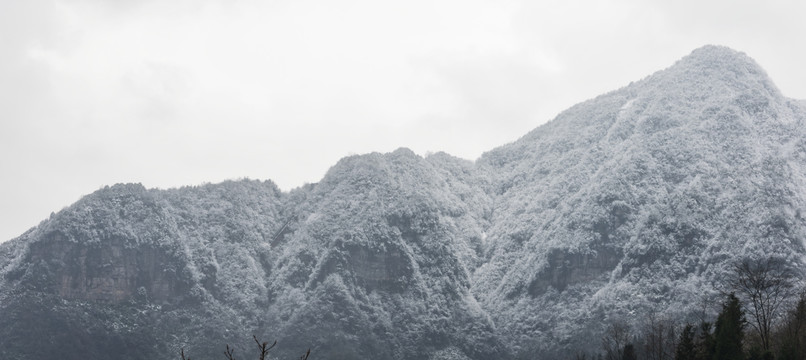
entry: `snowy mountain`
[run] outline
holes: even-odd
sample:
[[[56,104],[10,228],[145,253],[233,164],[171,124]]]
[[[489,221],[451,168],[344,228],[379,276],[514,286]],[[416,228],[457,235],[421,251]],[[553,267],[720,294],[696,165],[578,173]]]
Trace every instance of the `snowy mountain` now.
[[[781,94],[753,59],[726,48],[709,46],[697,50],[671,67],[633,84],[575,106],[515,142],[486,153],[479,161],[479,167],[493,168],[496,198],[488,241],[488,261],[475,272],[473,290],[496,323],[516,324],[507,328],[507,340],[525,335],[543,348],[549,343],[584,348],[586,330],[595,333],[611,319],[635,319],[652,312],[682,320],[716,292],[715,285],[724,279],[735,259],[773,257],[784,259],[796,269],[803,269],[805,223],[801,214],[806,196],[803,179],[806,174],[804,108]]]
[[[541,356],[554,359],[570,350],[595,350],[606,324],[615,320],[637,324],[648,315],[687,320],[718,292],[719,284],[737,259],[776,257],[803,273],[806,224],[801,213],[806,197],[806,107],[803,102],[783,97],[761,68],[748,56],[723,47],[706,46],[647,78],[575,106],[515,142],[492,150],[473,163],[441,153],[423,158],[406,149],[344,158],[319,183],[282,193],[273,183],[247,180],[169,190],[148,190],[139,185],[114,185],[87,196],[14,240],[0,244],[0,358],[39,359],[59,354],[64,359],[98,359],[114,354],[123,359],[176,359],[181,347],[194,359],[217,358],[226,342],[247,353],[253,346],[251,335],[278,340],[278,358],[297,357],[310,347],[317,358],[481,359]]]

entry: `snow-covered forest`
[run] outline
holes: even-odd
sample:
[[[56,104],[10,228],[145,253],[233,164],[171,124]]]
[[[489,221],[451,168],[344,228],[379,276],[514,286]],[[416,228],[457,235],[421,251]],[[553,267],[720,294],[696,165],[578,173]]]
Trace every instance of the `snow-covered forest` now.
[[[114,350],[123,359],[175,359],[182,348],[194,359],[219,358],[224,344],[252,350],[253,337],[279,340],[273,356],[293,359],[310,347],[314,358],[443,359],[571,358],[577,354],[601,354],[615,323],[628,339],[645,338],[653,324],[675,329],[674,345],[686,323],[713,322],[724,309],[726,286],[738,263],[773,260],[793,275],[792,288],[803,287],[806,223],[801,211],[806,203],[806,107],[803,102],[783,97],[761,67],[744,54],[720,46],[702,47],[667,69],[573,107],[514,142],[489,151],[474,162],[439,153],[421,157],[407,149],[346,157],[333,166],[320,182],[284,192],[270,181],[242,180],[165,190],[147,189],[137,183],[108,186],[65,208],[14,240],[0,244],[0,358],[37,359],[59,352],[66,359],[101,359]],[[781,309],[793,307],[799,298],[793,295]]]

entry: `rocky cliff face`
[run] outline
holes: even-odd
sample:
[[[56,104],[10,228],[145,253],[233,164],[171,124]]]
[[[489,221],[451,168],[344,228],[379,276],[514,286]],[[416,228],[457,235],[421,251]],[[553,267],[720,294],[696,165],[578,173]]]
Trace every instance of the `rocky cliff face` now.
[[[213,358],[225,342],[248,350],[251,334],[279,340],[278,356],[290,358],[310,347],[320,358],[471,359],[509,358],[536,353],[554,359],[571,349],[595,349],[605,324],[613,320],[636,323],[647,314],[684,319],[718,290],[714,287],[737,259],[775,257],[802,273],[806,223],[801,213],[806,203],[806,113],[803,103],[783,97],[757,64],[745,55],[726,48],[709,46],[697,50],[671,67],[628,86],[580,104],[514,142],[488,152],[474,163],[439,153],[423,158],[407,150],[348,157],[336,164],[319,183],[282,193],[270,182],[242,181],[170,190],[147,190],[138,185],[116,185],[89,195],[0,249],[0,358],[40,358],[70,342],[84,345],[64,351],[64,358],[103,358],[117,347],[124,358],[175,358],[180,346],[197,359]],[[43,346],[31,340],[44,335],[57,339]]]
[[[176,267],[177,261],[162,249],[152,246],[126,247],[121,239],[109,239],[100,244],[88,245],[67,242],[62,234],[55,232],[47,235],[43,242],[32,244],[28,261],[35,263],[47,263],[54,276],[53,292],[66,299],[98,301],[118,303],[132,298],[137,295],[147,296],[156,301],[168,301],[179,298],[189,289],[178,276]]]

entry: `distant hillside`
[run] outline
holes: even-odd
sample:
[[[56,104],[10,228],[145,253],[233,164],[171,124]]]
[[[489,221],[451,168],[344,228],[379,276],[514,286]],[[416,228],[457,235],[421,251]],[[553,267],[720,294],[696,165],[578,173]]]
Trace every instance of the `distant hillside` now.
[[[493,169],[496,199],[488,237],[488,261],[475,273],[473,288],[478,299],[498,323],[507,323],[505,339],[528,337],[540,348],[569,345],[583,349],[590,339],[586,332],[598,333],[610,319],[638,319],[650,312],[683,319],[715,293],[714,282],[723,280],[736,258],[779,257],[802,271],[806,225],[801,213],[806,199],[806,143],[803,108],[781,94],[758,65],[745,55],[723,47],[708,46],[697,50],[670,67],[633,84],[575,106],[515,142],[488,152],[477,162],[479,167]]]
[[[806,179],[806,104],[783,97],[764,71],[748,56],[723,47],[706,46],[651,76],[568,109],[552,121],[472,162],[439,153],[423,158],[406,149],[348,157],[335,164],[320,182],[283,193],[271,182],[245,180],[169,190],[149,190],[134,184],[110,186],[87,196],[17,238],[0,245],[0,359],[109,359],[177,359],[180,347],[194,359],[218,359],[226,342],[245,354],[254,346],[251,336],[278,340],[278,358],[297,358],[309,348],[318,359],[502,359],[531,356],[553,359],[568,355],[568,350],[597,350],[606,324],[615,321],[637,324],[648,315],[690,319],[717,295],[717,286],[737,259],[778,257],[801,275],[804,270]]]

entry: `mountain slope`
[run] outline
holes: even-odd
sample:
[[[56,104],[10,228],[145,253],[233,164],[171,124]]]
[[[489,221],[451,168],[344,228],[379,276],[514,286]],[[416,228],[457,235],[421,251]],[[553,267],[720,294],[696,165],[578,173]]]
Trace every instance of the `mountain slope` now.
[[[277,356],[291,359],[310,347],[319,358],[480,359],[542,356],[547,359],[564,357],[569,350],[597,350],[603,329],[613,320],[639,326],[648,315],[687,319],[718,292],[717,288],[737,259],[772,257],[782,259],[796,272],[803,275],[806,226],[802,213],[806,199],[806,105],[783,97],[761,68],[748,56],[723,47],[706,46],[647,78],[573,107],[514,142],[488,152],[474,163],[440,153],[422,158],[408,150],[348,157],[333,166],[320,182],[283,193],[272,183],[247,180],[169,190],[148,190],[139,185],[117,185],[94,192],[14,240],[0,244],[0,358],[38,359],[58,353],[65,359],[126,358],[173,359],[182,347],[193,359],[214,359],[226,342],[248,352],[252,333],[265,340],[278,338]]]
[[[389,154],[372,154],[342,159],[294,208],[294,229],[277,248],[279,253],[271,281],[279,299],[268,311],[278,317],[275,322],[287,324],[281,328],[281,342],[300,348],[313,345],[324,350],[319,353],[325,357],[426,358],[430,354],[446,349],[446,343],[473,358],[496,358],[505,354],[489,320],[470,293],[470,275],[477,261],[481,234],[478,224],[483,221],[479,212],[489,201],[484,193],[466,185],[459,177],[471,170],[473,164],[441,154],[424,159],[407,150],[402,149]]]
[[[515,142],[485,154],[479,161],[480,166],[494,169],[497,197],[490,232],[489,261],[476,272],[473,291],[498,322],[519,324],[508,338],[527,333],[543,348],[570,342],[573,347],[585,348],[585,332],[605,324],[610,319],[636,319],[636,315],[657,312],[678,318],[685,317],[727,272],[734,259],[772,256],[786,259],[795,269],[802,269],[805,225],[800,209],[804,206],[804,112],[795,102],[782,96],[758,65],[746,56],[726,48],[709,46],[697,50],[668,69],[626,87],[575,106]]]
[[[198,359],[214,358],[225,342],[249,349],[249,333],[276,338],[284,345],[277,350],[280,357],[292,357],[309,347],[325,358],[376,357],[414,359],[442,353],[479,358],[506,358],[508,354],[488,317],[470,293],[470,274],[480,261],[482,224],[491,202],[474,171],[473,163],[440,153],[424,159],[403,148],[393,153],[349,157],[332,168],[321,182],[283,194],[271,183],[243,181],[165,191],[147,190],[139,185],[117,185],[89,195],[4,247],[8,264],[2,267],[5,288],[0,326],[10,334],[0,337],[0,345],[9,355],[46,356],[65,343],[86,344],[63,353],[65,359],[103,357],[117,343],[128,358],[172,358],[181,346]],[[31,330],[61,339],[51,347],[35,345]],[[85,327],[92,330],[78,335],[56,336],[68,329]]]
[[[229,340],[228,331],[242,328],[253,316],[244,305],[265,296],[265,248],[261,243],[268,236],[280,199],[275,184],[245,181],[166,191],[147,190],[139,185],[118,185],[99,190],[53,216],[11,243],[10,265],[0,267],[3,283],[0,323],[3,358],[15,358],[25,353],[28,358],[48,358],[57,353],[63,358],[105,358],[114,350],[124,358],[169,358],[167,353],[199,336]],[[56,339],[43,343],[42,338]]]

